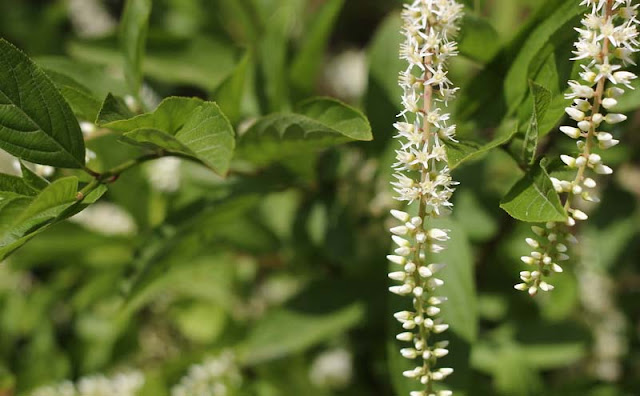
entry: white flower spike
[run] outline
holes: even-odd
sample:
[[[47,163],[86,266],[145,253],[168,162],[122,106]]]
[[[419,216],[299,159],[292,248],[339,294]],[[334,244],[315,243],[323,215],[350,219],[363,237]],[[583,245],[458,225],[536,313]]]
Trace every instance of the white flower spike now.
[[[564,98],[573,101],[573,105],[565,109],[568,116],[575,121],[575,126],[561,126],[560,131],[571,138],[577,140],[578,153],[560,156],[561,161],[569,168],[575,170],[575,176],[570,180],[551,179],[555,189],[561,196],[569,218],[563,223],[549,222],[545,228],[533,227],[536,238],[527,238],[527,244],[535,249],[530,256],[522,256],[522,261],[533,268],[532,272],[525,271],[515,289],[534,295],[541,291],[550,291],[554,288],[546,279],[554,273],[563,272],[558,262],[569,259],[567,244],[575,244],[576,239],[569,230],[579,222],[587,220],[589,215],[577,207],[581,201],[598,202],[598,198],[591,194],[597,183],[591,176],[612,174],[613,170],[602,162],[602,157],[593,151],[607,149],[620,143],[610,132],[601,131],[602,124],[611,125],[623,122],[628,118],[624,115],[614,112],[618,97],[624,93],[625,88],[633,89],[631,82],[637,78],[635,74],[621,69],[626,65],[634,64],[630,56],[639,50],[638,32],[637,5],[632,5],[631,0],[583,0],[579,3],[590,10],[581,21],[582,26],[575,29],[579,34],[572,59],[582,63],[581,81],[569,81],[569,91]]]
[[[450,395],[451,391],[435,391],[433,383],[445,379],[453,370],[435,368],[439,359],[447,355],[446,343],[434,343],[429,338],[430,334],[440,334],[449,328],[438,317],[442,307],[435,307],[447,299],[434,295],[435,290],[444,283],[433,275],[444,266],[438,263],[437,254],[444,249],[443,243],[449,239],[449,230],[428,226],[429,220],[449,212],[452,205],[450,199],[457,183],[452,180],[448,166],[445,145],[450,141],[455,141],[455,125],[450,124],[451,115],[445,109],[457,90],[449,79],[447,66],[450,58],[457,55],[457,45],[454,40],[459,30],[458,23],[462,16],[462,6],[453,0],[414,0],[405,5],[402,13],[404,42],[400,49],[400,58],[408,61],[408,67],[400,73],[399,84],[403,88],[401,120],[394,125],[400,145],[397,151],[393,187],[398,201],[419,203],[418,216],[411,218],[406,212],[392,210],[391,215],[402,223],[390,229],[397,246],[388,258],[393,263],[403,266],[404,271],[394,270],[388,277],[403,284],[390,287],[391,293],[412,298],[413,311],[399,311],[395,316],[405,331],[397,335],[397,339],[411,344],[400,351],[402,355],[416,364],[416,368],[403,372],[404,376],[414,379],[425,386],[410,395]]]

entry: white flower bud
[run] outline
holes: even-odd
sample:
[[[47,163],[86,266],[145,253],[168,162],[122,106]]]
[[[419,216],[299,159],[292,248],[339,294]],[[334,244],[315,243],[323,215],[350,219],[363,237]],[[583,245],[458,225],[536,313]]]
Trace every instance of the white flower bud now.
[[[408,213],[394,209],[390,211],[391,215],[397,219],[402,222],[406,222],[409,220],[410,216]]]
[[[408,232],[408,230],[406,226],[397,226],[390,229],[390,232],[396,235],[406,235]]]
[[[537,248],[540,246],[539,243],[535,239],[531,238],[526,238],[526,240],[525,240],[528,245],[533,248]]]
[[[401,237],[396,235],[392,235],[392,239],[397,245],[401,247],[406,246],[410,246],[410,242],[407,240]]]
[[[560,157],[562,161],[563,162],[568,166],[572,168],[576,166],[576,159],[570,156],[566,155],[561,155],[561,157]]]
[[[409,256],[412,252],[411,248],[406,246],[402,246],[394,250],[394,252],[396,255],[405,256]]]
[[[586,165],[587,163],[587,159],[583,156],[579,156],[575,161],[575,165],[578,167],[582,167]]]
[[[408,342],[413,340],[414,334],[411,332],[402,332],[404,333],[399,333],[396,337],[397,340],[401,341]]]
[[[413,274],[416,270],[416,264],[412,262],[408,262],[404,267],[404,271],[409,274]]]
[[[589,155],[588,160],[589,164],[592,165],[596,165],[602,162],[600,161],[602,160],[600,155],[593,153]]]
[[[625,121],[627,118],[627,116],[623,114],[617,113],[610,113],[605,117],[605,121],[609,124],[616,124]]]
[[[588,216],[583,212],[577,209],[575,209],[572,214],[574,219],[583,221],[588,219]]]
[[[575,108],[571,107],[567,107],[566,109],[565,107],[565,111],[569,116],[569,117],[578,122],[583,120],[585,117],[585,113]]]
[[[388,277],[393,280],[399,281],[403,281],[405,280],[407,275],[406,274],[404,271],[398,271],[396,272],[392,272],[388,274]]]
[[[527,284],[523,283],[518,283],[520,284],[516,284],[514,287],[516,290],[523,291],[527,290],[528,287]]]
[[[592,123],[593,122],[586,120],[584,120],[577,123],[579,129],[585,132],[587,132],[591,129]]]
[[[579,129],[574,127],[566,126],[561,126],[560,129],[561,132],[574,139],[576,139],[580,137],[581,133]]]
[[[593,123],[596,127],[599,126],[604,119],[604,117],[601,113],[597,113],[593,115],[591,119]]]
[[[414,359],[417,357],[417,353],[415,349],[411,348],[403,348],[399,351],[401,352],[402,356],[408,359]]]
[[[586,178],[583,183],[584,186],[588,188],[595,188],[597,184],[596,183],[592,178]]]
[[[434,325],[433,328],[434,333],[439,334],[445,331],[449,328],[449,325],[447,324],[437,324],[439,325]]]
[[[554,289],[554,286],[551,285],[543,281],[541,281],[539,286],[541,290],[546,291],[550,291]]]
[[[602,106],[606,109],[610,109],[616,106],[618,102],[617,101],[616,99],[612,98],[606,98],[602,100]]]
[[[437,358],[441,358],[447,355],[448,355],[449,351],[446,349],[442,348],[438,348],[434,350],[433,353]]]
[[[563,271],[562,267],[555,263],[554,262],[551,266],[553,271],[557,273],[562,273]]]
[[[440,312],[440,308],[433,306],[429,306],[426,310],[427,315],[432,316],[438,315]]]
[[[421,266],[418,270],[419,275],[423,278],[428,278],[432,276],[433,274],[433,272],[426,266]]]
[[[619,140],[613,139],[606,141],[600,141],[598,145],[600,149],[607,149],[616,145],[619,144]]]
[[[613,170],[609,167],[603,164],[599,164],[594,167],[594,171],[599,174],[601,174],[608,175],[613,173]]]
[[[405,265],[407,261],[405,257],[394,255],[387,255],[387,259],[391,262],[395,264],[401,265]]]

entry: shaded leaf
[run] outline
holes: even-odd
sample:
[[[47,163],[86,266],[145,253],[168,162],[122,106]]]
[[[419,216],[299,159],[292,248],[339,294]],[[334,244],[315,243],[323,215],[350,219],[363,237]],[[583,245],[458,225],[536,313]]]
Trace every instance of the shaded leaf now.
[[[458,40],[460,53],[464,56],[473,60],[484,63],[492,59],[495,54],[500,50],[500,38],[497,32],[487,19],[471,14],[465,14],[461,24],[461,32]]]
[[[100,126],[105,126],[111,122],[127,119],[134,117],[134,113],[130,110],[122,98],[113,95],[109,93],[103,102],[96,120],[96,124]]]
[[[238,64],[233,72],[219,87],[214,96],[217,103],[233,124],[240,120],[242,108],[242,104],[249,73],[252,69],[252,60],[251,53],[248,51]]]
[[[510,141],[517,132],[517,122],[514,120],[507,120],[499,127],[493,140],[486,142],[481,142],[465,138],[458,138],[457,142],[450,141],[446,143],[445,148],[447,152],[448,163],[450,168],[454,169],[467,161],[477,157],[493,149]]]
[[[538,125],[539,121],[543,119],[551,102],[552,97],[551,92],[542,86],[530,80],[530,87],[533,98],[533,112],[526,132],[524,138],[521,155],[522,163],[528,165],[533,165],[535,162],[536,152],[538,143],[539,131]]]

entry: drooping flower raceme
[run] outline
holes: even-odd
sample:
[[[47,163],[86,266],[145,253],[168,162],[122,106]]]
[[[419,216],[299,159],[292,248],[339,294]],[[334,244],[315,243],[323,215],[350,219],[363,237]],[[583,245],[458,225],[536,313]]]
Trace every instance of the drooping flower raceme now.
[[[411,396],[445,396],[453,394],[447,390],[434,391],[433,382],[442,380],[453,372],[451,368],[435,369],[438,359],[448,354],[447,341],[433,342],[430,335],[444,332],[448,327],[438,316],[440,310],[439,306],[446,298],[436,296],[436,289],[444,283],[433,275],[444,266],[437,262],[437,254],[444,249],[442,243],[449,239],[448,230],[430,227],[431,220],[448,212],[451,206],[450,199],[456,184],[450,176],[445,148],[446,141],[454,140],[455,125],[449,124],[450,116],[445,110],[447,104],[454,96],[457,90],[448,78],[447,65],[451,57],[457,55],[457,45],[454,39],[459,29],[457,23],[462,15],[462,6],[452,0],[415,0],[405,6],[402,13],[404,42],[400,49],[400,57],[408,62],[408,68],[400,73],[399,82],[403,90],[402,102],[404,109],[399,115],[400,121],[395,124],[400,147],[397,151],[393,186],[398,200],[418,204],[418,216],[411,216],[404,211],[392,210],[391,214],[402,223],[391,229],[393,242],[397,245],[395,254],[387,257],[399,269],[388,274],[390,278],[402,284],[389,287],[392,293],[412,298],[413,310],[396,312],[395,316],[405,331],[397,335],[397,339],[410,344],[400,352],[406,358],[416,362],[416,367],[403,373],[407,377],[416,379],[424,385],[423,389],[411,392]]]
[[[577,155],[561,155],[561,161],[574,171],[576,176],[566,181],[551,177],[555,190],[562,195],[568,218],[565,224],[549,222],[545,227],[533,227],[536,238],[527,238],[527,243],[535,250],[528,256],[521,257],[525,263],[534,267],[533,271],[524,271],[520,273],[522,281],[514,287],[535,296],[539,290],[548,291],[554,287],[546,281],[547,277],[555,272],[563,272],[559,262],[569,259],[567,242],[576,243],[576,239],[569,231],[576,223],[588,219],[587,214],[578,208],[580,201],[598,202],[592,191],[596,186],[595,175],[609,175],[614,171],[604,163],[597,150],[605,150],[620,143],[610,132],[602,131],[603,127],[626,121],[626,116],[613,111],[617,103],[617,98],[624,93],[626,88],[632,89],[631,82],[638,76],[622,69],[629,64],[633,64],[632,55],[638,51],[637,11],[638,5],[633,5],[631,0],[584,0],[580,3],[590,9],[581,22],[581,27],[576,29],[580,36],[575,46],[573,60],[581,62],[580,81],[569,81],[569,93],[564,96],[573,102],[571,106],[566,108],[566,113],[576,124],[559,127],[560,131],[576,141],[578,151]]]

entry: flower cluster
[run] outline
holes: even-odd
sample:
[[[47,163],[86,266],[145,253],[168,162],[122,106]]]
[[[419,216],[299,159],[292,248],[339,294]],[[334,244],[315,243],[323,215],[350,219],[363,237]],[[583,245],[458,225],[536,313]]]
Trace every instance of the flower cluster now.
[[[240,372],[236,364],[234,355],[230,352],[225,352],[218,356],[206,359],[203,363],[191,366],[187,375],[181,379],[180,383],[172,388],[171,392],[171,396],[231,396],[235,394],[242,381]]]
[[[404,211],[392,210],[391,215],[404,224],[391,228],[393,241],[398,246],[388,258],[399,270],[390,272],[389,277],[402,284],[390,287],[391,292],[401,296],[410,296],[413,301],[413,310],[397,312],[395,316],[405,331],[397,335],[398,340],[412,344],[400,351],[404,357],[416,361],[416,367],[403,373],[406,377],[418,379],[425,386],[423,390],[411,392],[411,396],[445,396],[453,394],[447,390],[434,391],[433,382],[442,380],[454,371],[449,368],[435,369],[438,359],[448,354],[446,341],[434,342],[429,339],[431,335],[444,332],[448,327],[438,316],[440,310],[439,305],[447,299],[436,296],[435,291],[444,282],[433,275],[444,266],[434,262],[434,256],[445,248],[440,244],[449,239],[447,230],[427,226],[429,220],[448,212],[451,206],[450,199],[457,183],[452,180],[447,163],[445,143],[455,137],[455,125],[449,125],[450,115],[443,110],[458,90],[448,78],[447,64],[451,57],[457,55],[457,45],[454,39],[459,29],[457,24],[462,15],[462,6],[452,0],[416,0],[406,5],[402,13],[404,42],[400,49],[400,58],[408,62],[408,68],[400,73],[399,83],[403,90],[402,102],[404,109],[398,116],[402,119],[395,124],[400,147],[397,151],[393,186],[397,200],[419,204],[418,215],[413,217]]]
[[[548,291],[554,288],[544,279],[553,273],[563,271],[558,262],[569,258],[564,240],[576,242],[569,230],[578,221],[586,220],[589,216],[577,207],[580,203],[578,197],[583,201],[599,202],[592,193],[597,184],[592,175],[607,175],[613,172],[611,168],[603,163],[602,157],[595,151],[608,149],[620,143],[610,132],[601,130],[606,125],[614,125],[627,119],[625,115],[609,111],[615,108],[618,97],[624,93],[624,87],[632,89],[631,81],[638,77],[632,73],[622,70],[623,66],[634,63],[631,57],[638,49],[638,22],[636,18],[638,5],[632,5],[632,0],[583,0],[580,4],[591,8],[590,12],[583,17],[580,28],[576,28],[579,38],[575,45],[573,60],[581,62],[580,81],[569,81],[569,89],[565,97],[574,102],[564,110],[575,125],[561,126],[559,130],[577,142],[578,155],[562,155],[560,160],[575,172],[575,177],[569,180],[551,179],[555,190],[563,196],[568,217],[565,224],[549,223],[546,228],[534,227],[535,238],[527,238],[527,242],[534,250],[531,255],[522,257],[522,261],[534,267],[534,271],[521,271],[522,283],[516,284],[515,289],[526,291],[534,296],[539,290]]]
[[[144,375],[140,372],[136,371],[118,374],[111,377],[107,377],[101,374],[98,374],[82,378],[75,384],[70,381],[66,381],[59,384],[42,387],[37,389],[31,393],[31,396],[111,396],[115,395],[126,396],[135,396],[145,383]]]

